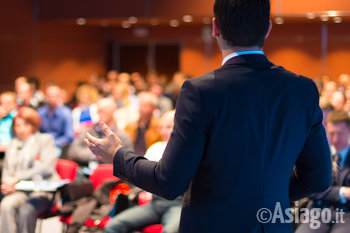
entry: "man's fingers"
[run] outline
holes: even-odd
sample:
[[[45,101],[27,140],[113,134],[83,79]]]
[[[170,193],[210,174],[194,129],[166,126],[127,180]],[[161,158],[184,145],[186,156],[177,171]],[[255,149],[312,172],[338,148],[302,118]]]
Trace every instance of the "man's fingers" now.
[[[103,132],[106,136],[109,136],[113,134],[113,133],[109,127],[103,122],[100,122],[100,125]]]
[[[92,136],[91,134],[87,133],[86,132],[86,136],[87,138],[89,143],[93,143],[95,145],[99,144],[99,140],[101,140],[97,138]]]

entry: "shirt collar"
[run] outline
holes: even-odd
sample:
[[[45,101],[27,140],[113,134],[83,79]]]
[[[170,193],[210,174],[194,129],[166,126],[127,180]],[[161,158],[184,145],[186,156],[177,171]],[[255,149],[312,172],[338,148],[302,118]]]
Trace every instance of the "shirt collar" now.
[[[232,53],[224,57],[224,58],[222,62],[222,66],[229,60],[232,58],[242,55],[253,54],[257,54],[264,55],[264,52],[259,50],[246,50],[248,51],[244,51],[236,52]]]
[[[339,151],[339,155],[341,159],[341,164],[339,165],[343,165],[346,159],[347,159],[346,157],[350,149],[350,146],[347,147],[343,149],[344,150]]]

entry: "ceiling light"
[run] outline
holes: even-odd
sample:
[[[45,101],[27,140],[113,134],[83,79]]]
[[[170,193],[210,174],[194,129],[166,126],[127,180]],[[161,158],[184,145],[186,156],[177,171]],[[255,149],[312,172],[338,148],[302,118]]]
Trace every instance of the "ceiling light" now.
[[[76,21],[77,25],[85,25],[86,23],[86,19],[84,18],[78,18]]]
[[[128,21],[129,21],[130,24],[136,24],[138,21],[137,17],[129,17]]]
[[[315,14],[310,12],[311,13],[307,13],[306,16],[308,19],[315,19]]]
[[[325,22],[329,20],[329,16],[327,15],[321,15],[320,17],[321,21]]]
[[[284,19],[281,17],[276,17],[274,21],[275,21],[276,24],[280,25],[284,23]]]
[[[184,22],[188,23],[193,21],[193,16],[189,15],[184,15],[182,19],[183,19]]]
[[[175,19],[172,19],[172,21],[171,19],[169,23],[171,27],[178,27],[179,25],[179,21]]]
[[[334,17],[333,19],[334,23],[341,23],[342,22],[342,18],[340,17]]]
[[[128,21],[123,21],[121,24],[122,27],[125,28],[130,28],[131,26],[130,22]]]
[[[331,17],[335,17],[338,16],[338,12],[336,11],[328,11],[328,15]]]

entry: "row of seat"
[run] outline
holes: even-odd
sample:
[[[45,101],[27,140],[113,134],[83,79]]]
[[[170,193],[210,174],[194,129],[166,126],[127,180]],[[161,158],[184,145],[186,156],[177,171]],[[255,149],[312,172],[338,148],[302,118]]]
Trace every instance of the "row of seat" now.
[[[98,188],[105,180],[110,179],[118,181],[121,180],[113,175],[113,164],[100,164],[93,172],[89,177],[89,179],[92,183],[94,189]],[[72,183],[75,179],[77,174],[78,168],[78,164],[70,160],[60,159],[56,159],[56,168],[57,172],[62,180],[68,180]],[[39,232],[41,232],[42,221],[40,220],[59,215],[56,213],[62,203],[54,203],[55,199],[55,194],[52,200],[50,209],[44,213],[39,216],[40,223],[39,224]],[[86,220],[84,225],[87,227],[92,227],[103,228],[107,225],[110,220],[110,217],[108,217],[97,223],[90,219]],[[147,227],[143,229],[143,233],[162,233],[162,225],[156,224]],[[147,194],[147,192],[142,192],[139,196],[139,204],[142,205],[148,204],[152,200],[151,195]],[[63,229],[65,230],[67,225],[71,222],[71,216],[68,217],[60,216],[60,220],[64,225]]]

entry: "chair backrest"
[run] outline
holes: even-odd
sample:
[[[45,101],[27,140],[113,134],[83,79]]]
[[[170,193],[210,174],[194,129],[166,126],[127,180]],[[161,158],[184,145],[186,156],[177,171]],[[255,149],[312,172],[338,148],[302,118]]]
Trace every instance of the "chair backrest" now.
[[[78,164],[70,160],[60,159],[56,159],[56,169],[61,179],[68,179],[72,181],[75,179],[77,173],[78,165]]]
[[[111,164],[100,164],[93,172],[90,176],[89,179],[93,184],[94,189],[98,188],[99,186],[103,184],[104,180],[110,179],[115,180],[121,180],[113,175],[113,165]]]

